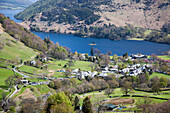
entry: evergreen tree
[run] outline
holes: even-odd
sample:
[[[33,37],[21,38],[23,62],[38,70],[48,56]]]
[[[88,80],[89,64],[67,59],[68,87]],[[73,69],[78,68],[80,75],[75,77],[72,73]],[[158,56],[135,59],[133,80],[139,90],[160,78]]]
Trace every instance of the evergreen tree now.
[[[93,55],[94,57],[94,49],[95,48],[91,47],[91,53],[90,51],[92,57]]]
[[[80,104],[79,103],[79,99],[76,95],[74,101],[74,106],[75,106],[74,110],[79,110]]]
[[[83,101],[82,111],[85,113],[92,113],[92,105],[89,98],[87,96]]]

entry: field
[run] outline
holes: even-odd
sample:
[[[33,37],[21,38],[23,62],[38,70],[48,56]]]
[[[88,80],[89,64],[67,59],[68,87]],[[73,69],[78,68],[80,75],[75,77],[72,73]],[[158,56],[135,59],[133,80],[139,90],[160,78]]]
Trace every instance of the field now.
[[[17,41],[6,33],[4,33],[0,35],[0,40],[6,43],[6,44],[2,50],[0,50],[0,58],[3,58],[9,60],[16,58],[19,58],[25,60],[30,60],[31,57],[36,55],[37,53],[32,50],[32,49],[27,47],[22,43],[18,41]]]
[[[44,94],[48,94],[50,92],[54,92],[52,93],[56,92],[54,90],[49,88],[45,83],[44,85],[40,85],[34,86],[29,85],[25,87],[23,87],[19,93],[14,96],[16,97],[24,93],[24,92],[28,87],[33,93],[33,95],[37,97]]]
[[[9,76],[14,75],[13,71],[11,70],[4,69],[0,69],[0,87],[3,87],[1,88],[5,87],[5,81]]]
[[[156,76],[158,76],[158,78],[161,78],[162,76],[166,78],[170,78],[170,75],[160,73],[154,72],[151,76],[150,74],[150,78],[152,78]]]
[[[119,96],[124,95],[121,90],[120,88],[116,88],[113,92],[113,94],[109,95],[113,98],[109,98],[106,94],[105,96],[104,91],[101,92],[97,91],[86,93],[84,94],[86,95],[80,94],[81,95],[76,94],[73,96],[77,95],[80,99],[80,105],[82,105],[83,101],[83,100],[86,96],[90,97],[92,104],[94,104],[99,101],[101,101],[107,99],[111,99],[116,97],[123,98],[131,98],[135,99],[135,102],[142,97],[121,97]],[[149,93],[142,91],[137,91],[135,90],[131,93],[128,94],[133,95],[148,96],[154,97],[169,98],[170,100],[170,91],[163,91],[158,95],[154,93]],[[154,101],[158,103],[166,101],[167,100],[153,99]],[[163,94],[163,93],[167,93],[168,94]]]
[[[2,89],[0,89],[0,101],[2,98],[2,94],[3,92],[7,95],[11,92],[5,91]]]
[[[31,73],[36,74],[41,74],[39,73],[43,74],[41,73],[46,74],[49,73],[45,70],[38,68],[30,66],[24,65],[18,68],[20,69],[18,70]]]
[[[83,71],[89,71],[92,69],[88,66],[92,63],[91,62],[83,61],[76,61],[74,65],[75,66],[71,66],[71,69],[79,69],[79,68]],[[48,69],[51,70],[64,69],[64,65],[69,62],[65,60],[66,61],[50,61],[51,65],[48,66]]]
[[[170,55],[161,55],[163,56],[159,56],[157,57],[165,60],[170,60]]]

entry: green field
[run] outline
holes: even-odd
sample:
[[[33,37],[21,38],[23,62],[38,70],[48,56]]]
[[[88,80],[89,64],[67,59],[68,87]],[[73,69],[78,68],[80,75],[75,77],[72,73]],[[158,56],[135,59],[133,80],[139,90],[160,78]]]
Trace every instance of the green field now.
[[[29,85],[25,87],[23,87],[19,93],[15,95],[15,97],[21,95],[19,94],[23,94],[24,90],[28,88],[33,92],[34,96],[38,96],[37,97],[43,94],[48,94],[49,92],[53,92],[54,94],[55,91],[47,86],[46,84],[42,85],[39,85],[35,86]]]
[[[71,66],[71,69],[79,69],[79,68],[84,71],[89,71],[92,69],[88,66],[92,63],[91,62],[83,61],[76,61],[74,65],[75,66]],[[66,61],[61,60],[63,61],[50,61],[51,65],[48,66],[48,69],[51,70],[64,69],[64,65],[69,62],[65,60]],[[59,66],[60,65],[62,66]]]
[[[9,76],[14,75],[13,71],[11,70],[4,69],[0,69],[0,87],[5,87],[5,81]]]
[[[170,60],[170,55],[160,55],[156,57],[166,60]],[[148,56],[149,59],[151,56]]]
[[[41,73],[45,74],[49,73],[45,70],[31,66],[24,65],[18,68],[20,69],[18,70],[31,73],[36,74],[40,74]]]
[[[37,87],[37,89],[40,93],[41,94],[48,94],[49,92],[53,92],[55,90],[50,89],[45,83],[44,85],[40,85],[34,86],[36,89]]]
[[[2,89],[0,89],[0,101],[2,98],[2,94],[3,92],[7,95],[11,92],[5,91]]]
[[[169,78],[170,80],[170,75],[160,73],[154,72],[151,76],[150,74],[150,78],[152,78],[156,76],[158,76],[158,78],[161,78],[162,76],[166,78]]]
[[[85,95],[82,94],[78,95],[80,94],[76,94],[73,96],[77,95],[80,99],[80,105],[82,105],[83,101],[83,100],[86,96],[90,97],[92,104],[94,104],[99,101],[101,101],[105,99],[112,99],[110,98],[108,98],[108,96],[104,94],[104,91],[100,92],[99,91],[95,91],[93,92],[85,93]],[[137,91],[135,89],[132,93],[128,93],[131,95],[135,95],[148,96],[154,97],[169,98],[170,100],[170,91],[164,91],[162,92],[158,95],[154,93],[149,93],[141,91]],[[120,88],[116,88],[113,92],[115,92],[109,96],[112,96],[112,98],[116,97],[123,95],[124,95],[121,90]],[[167,100],[155,99],[151,99],[157,103],[161,103]],[[122,98],[131,98],[135,99],[135,102],[139,99],[143,98],[141,97],[119,97]],[[166,92],[168,94],[162,94]]]
[[[19,58],[25,60],[30,60],[31,57],[36,55],[37,53],[35,52],[30,48],[26,46],[22,43],[19,41],[15,42],[17,41],[12,37],[6,33],[4,33],[0,35],[0,40],[6,43],[6,44],[2,50],[0,50],[0,58],[4,58],[5,59],[10,60],[14,58]]]
[[[61,72],[53,72],[55,73],[51,76],[60,78],[62,77],[65,77],[63,73]]]
[[[170,60],[170,55],[161,55],[163,56],[159,56],[157,57],[165,60]]]

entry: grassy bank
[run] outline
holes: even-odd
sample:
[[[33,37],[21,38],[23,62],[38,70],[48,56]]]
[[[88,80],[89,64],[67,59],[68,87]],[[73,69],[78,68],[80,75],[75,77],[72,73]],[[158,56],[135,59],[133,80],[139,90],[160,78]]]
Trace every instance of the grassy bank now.
[[[158,76],[158,78],[165,77],[166,78],[170,78],[170,75],[161,73],[154,72],[151,76],[150,74],[150,78],[152,78],[156,76]]]
[[[0,58],[3,58],[9,60],[13,60],[15,58],[19,58],[25,60],[29,60],[31,57],[36,55],[37,53],[33,51],[34,50],[30,48],[24,45],[24,44],[19,41],[17,41],[12,37],[6,33],[4,31],[4,33],[0,35],[0,39],[1,41],[6,43],[4,47],[2,47],[4,48],[0,50]]]

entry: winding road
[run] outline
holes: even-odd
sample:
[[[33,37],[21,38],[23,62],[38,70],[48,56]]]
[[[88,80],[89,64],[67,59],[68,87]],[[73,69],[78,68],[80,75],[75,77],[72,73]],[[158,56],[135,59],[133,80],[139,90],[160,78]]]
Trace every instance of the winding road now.
[[[18,85],[14,86],[15,90],[8,98],[6,101],[8,103],[10,98],[18,92],[17,86]]]

